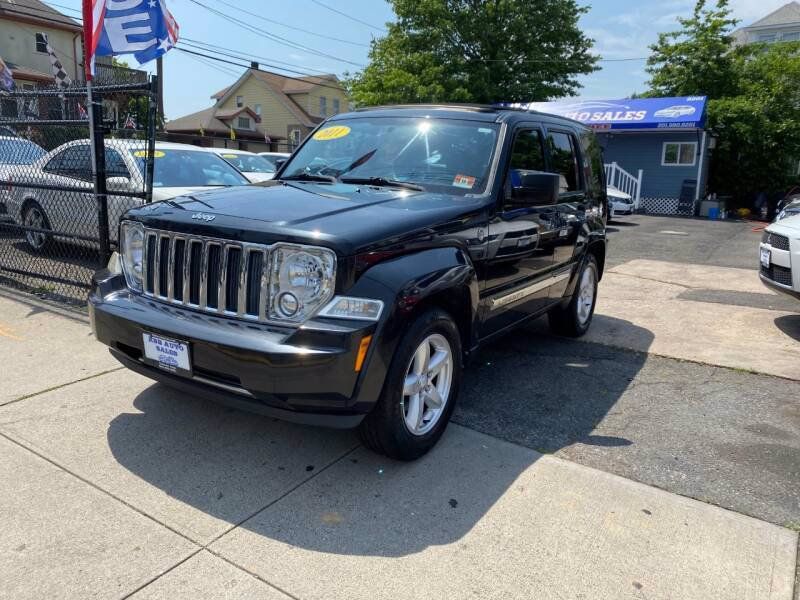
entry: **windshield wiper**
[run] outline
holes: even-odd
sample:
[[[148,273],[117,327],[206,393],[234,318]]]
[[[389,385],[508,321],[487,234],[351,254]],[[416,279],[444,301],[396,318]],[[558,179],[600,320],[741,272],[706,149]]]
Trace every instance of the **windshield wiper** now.
[[[385,177],[365,177],[361,178],[353,177],[348,178],[342,178],[339,180],[343,183],[359,184],[370,185],[380,187],[393,187],[419,191],[424,191],[425,188],[417,184],[384,178]]]
[[[335,177],[327,175],[306,173],[299,173],[293,175],[281,177],[280,181],[305,181],[320,182],[337,183],[337,179]]]

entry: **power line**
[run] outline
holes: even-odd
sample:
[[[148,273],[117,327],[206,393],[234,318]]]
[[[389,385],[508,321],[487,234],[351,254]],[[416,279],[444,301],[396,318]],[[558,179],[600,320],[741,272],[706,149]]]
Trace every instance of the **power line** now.
[[[244,64],[225,59],[182,47],[179,45],[173,49],[186,53],[242,68],[255,70],[260,72],[271,73],[262,68],[252,69],[251,64]],[[293,77],[288,75],[278,74],[280,76],[292,80],[314,85],[339,91],[343,91],[340,86],[327,85],[318,81],[315,81],[310,78]],[[274,68],[281,68],[274,65],[265,65]],[[247,59],[239,57],[234,57],[246,61]],[[301,74],[301,72],[296,72]]]
[[[248,31],[260,36],[293,48],[299,50],[305,51],[320,56],[359,67],[363,67],[364,65],[335,56],[297,43],[276,34],[257,29],[248,23],[230,16],[207,5],[197,0],[188,0],[191,2],[209,11],[223,19],[235,24]]]
[[[246,10],[224,0],[216,0],[221,4],[225,5],[255,18],[287,28],[296,31],[301,32],[321,38],[351,45],[362,47],[369,48],[369,44],[366,44],[343,39],[319,33],[287,24],[271,19],[250,11]]]
[[[310,0],[314,3],[328,10],[338,14],[353,21],[367,26],[371,28],[379,31],[386,32],[384,28],[373,25],[369,23],[323,3],[318,0]]]
[[[221,50],[235,53],[239,57],[244,57],[252,59],[257,59],[263,61],[270,61],[278,64],[305,70],[306,71],[312,71],[323,74],[330,74],[330,70],[326,70],[316,69],[293,63],[282,61],[269,57],[261,56],[240,50],[236,50],[190,38],[185,37],[181,37],[180,41],[194,47],[210,52]]]

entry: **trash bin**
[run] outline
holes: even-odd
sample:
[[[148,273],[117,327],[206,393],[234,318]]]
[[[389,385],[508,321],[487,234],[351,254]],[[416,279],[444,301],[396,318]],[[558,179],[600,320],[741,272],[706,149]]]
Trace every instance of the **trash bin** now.
[[[717,207],[711,207],[708,211],[708,218],[712,220],[716,220],[719,219],[720,213],[720,209]]]

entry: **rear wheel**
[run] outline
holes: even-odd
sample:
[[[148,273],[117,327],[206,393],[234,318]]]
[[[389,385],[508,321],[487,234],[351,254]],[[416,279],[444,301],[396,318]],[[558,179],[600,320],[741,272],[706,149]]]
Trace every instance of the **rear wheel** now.
[[[578,276],[577,284],[569,303],[566,307],[560,306],[550,310],[548,315],[550,327],[557,334],[572,337],[580,337],[588,331],[593,317],[597,296],[597,289],[599,280],[597,263],[594,255],[588,255]]]
[[[33,201],[28,203],[23,212],[22,221],[25,228],[25,238],[28,245],[31,249],[37,252],[45,251],[50,242],[51,236],[44,231],[52,230],[49,221],[44,211],[37,202]]]
[[[359,430],[362,441],[372,450],[399,460],[414,460],[429,451],[443,434],[452,413],[459,390],[462,373],[461,342],[457,327],[448,314],[434,308],[422,314],[414,322],[400,343],[386,378],[383,391],[374,409],[363,421]]]

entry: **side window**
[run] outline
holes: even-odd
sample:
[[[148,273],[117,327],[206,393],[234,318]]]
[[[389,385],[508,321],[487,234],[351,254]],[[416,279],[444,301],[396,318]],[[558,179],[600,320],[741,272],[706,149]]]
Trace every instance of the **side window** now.
[[[105,151],[106,173],[106,178],[115,177],[123,177],[130,178],[130,173],[121,155],[116,150],[107,148]]]
[[[65,152],[62,151],[51,158],[43,168],[43,171],[50,173],[56,174],[60,174],[60,166],[62,157]]]
[[[90,149],[88,145],[79,145],[66,148],[61,155],[61,162],[57,171],[62,175],[88,181],[92,179],[92,171]]]
[[[544,171],[546,170],[541,132],[537,130],[523,130],[518,133],[514,141],[511,158],[510,169],[521,170]]]
[[[561,179],[560,189],[561,193],[568,193],[581,190],[579,172],[579,167],[576,149],[576,144],[572,135],[566,133],[555,131],[548,133],[548,145],[550,154],[551,172],[558,174]]]
[[[605,186],[604,182],[605,174],[602,154],[599,142],[596,135],[590,131],[585,131],[581,137],[584,153],[584,167],[585,179],[592,195],[596,198],[603,193]]]

